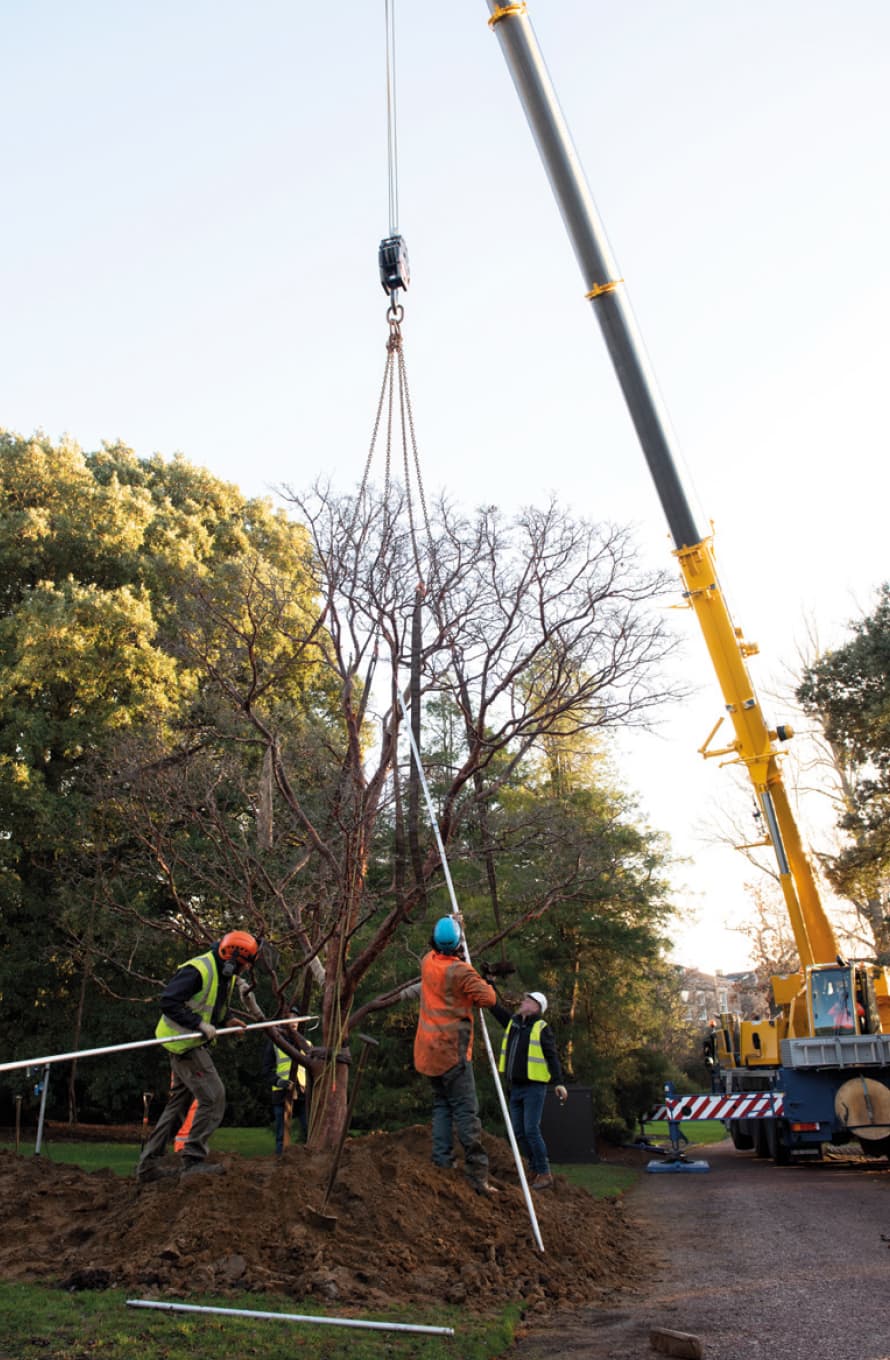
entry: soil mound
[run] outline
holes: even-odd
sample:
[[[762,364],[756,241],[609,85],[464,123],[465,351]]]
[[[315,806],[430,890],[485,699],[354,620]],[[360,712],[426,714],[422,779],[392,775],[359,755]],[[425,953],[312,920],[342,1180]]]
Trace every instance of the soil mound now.
[[[412,1306],[442,1299],[484,1312],[512,1299],[539,1313],[596,1301],[638,1281],[647,1263],[620,1201],[597,1201],[562,1178],[534,1200],[545,1251],[538,1254],[508,1143],[488,1137],[492,1181],[502,1190],[496,1201],[475,1194],[461,1172],[432,1166],[428,1128],[418,1126],[395,1133],[376,1133],[347,1141],[326,1212],[337,1219],[334,1230],[319,1227],[308,1210],[320,1209],[331,1157],[297,1145],[280,1157],[250,1159],[221,1155],[225,1175],[175,1176],[142,1186],[109,1171],[87,1172],[50,1161],[0,1152],[0,1210],[8,1231],[0,1241],[0,1277],[22,1280],[57,1279],[71,1288],[123,1287],[145,1293],[185,1297],[196,1292],[237,1290],[272,1291],[298,1299],[313,1297],[345,1307],[378,1308],[397,1302]]]

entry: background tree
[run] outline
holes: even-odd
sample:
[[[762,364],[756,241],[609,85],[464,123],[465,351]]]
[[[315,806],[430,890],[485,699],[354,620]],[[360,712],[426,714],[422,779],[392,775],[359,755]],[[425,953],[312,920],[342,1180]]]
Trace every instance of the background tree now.
[[[888,910],[888,886],[890,882],[890,586],[882,587],[872,613],[853,623],[851,641],[806,665],[796,695],[804,710],[820,727],[834,776],[839,806],[838,826],[846,842],[838,854],[824,857],[825,870],[834,889],[858,908],[861,944],[874,951],[880,963],[890,963],[890,914]]]
[[[400,697],[430,696],[461,714],[452,768],[437,767],[438,824],[442,840],[460,858],[486,810],[494,810],[527,754],[551,730],[570,734],[642,719],[663,696],[657,667],[672,643],[644,606],[663,589],[663,578],[639,572],[626,533],[574,522],[554,505],[505,522],[489,507],[468,521],[440,500],[428,539],[417,541],[403,492],[366,493],[358,500],[319,488],[293,501],[312,541],[312,592],[320,604],[315,624],[290,639],[324,679],[324,693],[335,698],[309,741],[305,722],[296,732],[275,683],[258,682],[267,673],[261,641],[226,612],[200,597],[195,626],[183,632],[183,653],[226,701],[240,741],[268,751],[275,790],[272,847],[245,852],[255,912],[285,927],[284,944],[300,942],[296,969],[313,959],[319,988],[320,1044],[327,1061],[316,1066],[312,1141],[327,1143],[340,1129],[348,1083],[334,1060],[357,1025],[392,1002],[404,988],[374,990],[377,966],[390,947],[404,948],[416,911],[444,911],[439,850],[411,795],[411,767],[399,745]],[[196,871],[187,866],[192,832],[176,824],[180,900],[188,900]],[[548,907],[550,876],[512,921]],[[231,641],[225,652],[204,644],[207,619]],[[424,595],[424,633],[418,641],[418,610]],[[211,801],[201,798],[194,805],[203,819]],[[302,778],[309,757],[317,782]],[[173,858],[162,838],[158,849],[168,864]],[[258,885],[263,883],[268,906],[261,907]]]
[[[771,1002],[770,978],[775,975],[785,975],[798,970],[800,964],[796,946],[788,917],[787,908],[778,885],[768,885],[762,882],[744,884],[750,901],[750,915],[736,928],[748,940],[753,965],[761,995],[759,1008],[762,1014],[768,1014]]]
[[[664,959],[670,910],[665,874],[666,850],[658,837],[640,825],[634,802],[618,788],[601,742],[582,732],[565,735],[558,725],[541,740],[538,757],[529,762],[524,781],[505,797],[498,852],[499,861],[509,867],[503,877],[504,896],[514,909],[531,908],[531,921],[514,942],[524,988],[541,987],[553,998],[553,1025],[561,1040],[568,1076],[593,1086],[596,1120],[601,1127],[624,1116],[622,1089],[641,1069],[641,1054],[659,1047],[667,1028],[666,981],[671,972]],[[542,869],[546,864],[547,896],[541,896]]]
[[[144,1035],[149,1017],[146,990],[155,990],[195,922],[170,896],[149,860],[143,860],[138,892],[173,935],[166,951],[125,917],[109,917],[107,885],[133,851],[130,826],[117,815],[126,801],[115,779],[115,752],[147,741],[168,756],[187,729],[199,743],[223,715],[206,678],[181,655],[181,632],[197,583],[216,581],[219,592],[234,575],[256,573],[258,562],[272,563],[297,598],[306,536],[265,501],[245,501],[238,491],[183,461],[139,460],[122,445],[85,456],[73,443],[0,437],[0,601],[0,908],[8,946],[0,958],[0,993],[14,1053],[78,1044],[82,1025],[96,1043]],[[144,1006],[108,1006],[110,994],[133,999],[135,990]]]
[[[139,459],[119,445],[85,457],[73,446],[4,436],[1,573],[4,603],[0,662],[3,913],[17,949],[0,964],[4,1008],[19,1013],[18,1042],[71,1043],[72,1015],[95,1042],[144,1036],[155,1020],[157,988],[182,957],[236,923],[274,940],[257,996],[271,1015],[292,1004],[318,1011],[314,1142],[327,1143],[340,1128],[348,1086],[336,1058],[355,1030],[406,994],[434,915],[447,908],[438,848],[425,819],[401,729],[403,696],[423,745],[422,708],[451,729],[430,762],[440,834],[469,888],[473,939],[494,941],[559,910],[565,958],[580,978],[585,931],[599,952],[593,989],[632,1009],[649,968],[621,981],[606,962],[609,949],[656,955],[661,891],[653,847],[601,792],[536,809],[537,751],[646,718],[666,696],[658,666],[673,644],[649,606],[664,590],[664,578],[640,571],[625,531],[574,521],[555,504],[505,520],[489,507],[467,519],[442,500],[420,541],[402,492],[337,498],[321,487],[292,501],[302,525],[183,462]],[[162,1060],[156,1056],[85,1076],[92,1102],[112,1102],[114,1092],[159,1088]],[[584,1041],[582,983],[572,981],[572,1050]],[[410,1087],[410,1062],[402,1045],[401,1083]],[[600,863],[584,840],[595,825]],[[18,535],[28,548],[17,556],[8,546]],[[609,891],[594,886],[611,864]]]

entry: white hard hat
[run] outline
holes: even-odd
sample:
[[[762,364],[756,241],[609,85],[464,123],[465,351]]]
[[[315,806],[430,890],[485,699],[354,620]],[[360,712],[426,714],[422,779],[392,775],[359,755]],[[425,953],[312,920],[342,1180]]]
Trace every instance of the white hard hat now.
[[[547,997],[542,992],[529,992],[525,994],[537,1003],[540,1008],[541,1014],[545,1013],[548,1007]]]

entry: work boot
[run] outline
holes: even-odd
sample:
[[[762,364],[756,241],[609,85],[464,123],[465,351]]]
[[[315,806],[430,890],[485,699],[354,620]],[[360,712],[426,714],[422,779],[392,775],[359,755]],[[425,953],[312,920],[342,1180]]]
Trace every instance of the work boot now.
[[[220,1163],[211,1163],[203,1159],[195,1158],[184,1159],[181,1174],[183,1176],[198,1174],[222,1174],[225,1170],[224,1166]]]
[[[501,1192],[488,1181],[472,1185],[475,1192],[482,1196],[493,1199],[498,1197]]]
[[[531,1183],[530,1188],[536,1190],[548,1189],[553,1187],[554,1181],[552,1174],[548,1173],[543,1173],[537,1175]]]
[[[138,1184],[152,1183],[179,1173],[179,1166],[164,1165],[159,1157],[151,1157],[138,1164],[136,1170],[136,1179]]]

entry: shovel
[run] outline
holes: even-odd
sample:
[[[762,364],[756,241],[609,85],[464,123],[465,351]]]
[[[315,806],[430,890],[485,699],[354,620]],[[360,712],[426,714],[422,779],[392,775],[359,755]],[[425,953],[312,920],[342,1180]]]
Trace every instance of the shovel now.
[[[370,1048],[378,1046],[378,1041],[364,1034],[356,1036],[361,1040],[362,1047],[352,1081],[348,1103],[343,1125],[331,1166],[321,1208],[317,1210],[307,1206],[306,1211],[308,1218],[316,1226],[331,1232],[336,1228],[337,1216],[325,1213],[330,1194],[334,1184],[357,1097],[362,1075]]]

